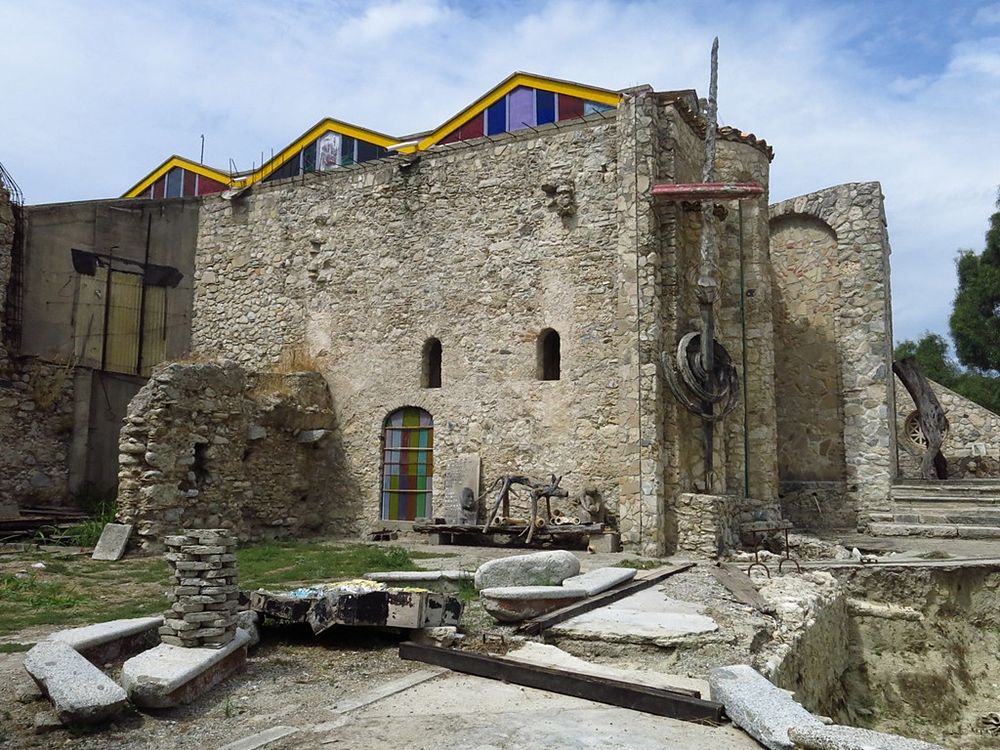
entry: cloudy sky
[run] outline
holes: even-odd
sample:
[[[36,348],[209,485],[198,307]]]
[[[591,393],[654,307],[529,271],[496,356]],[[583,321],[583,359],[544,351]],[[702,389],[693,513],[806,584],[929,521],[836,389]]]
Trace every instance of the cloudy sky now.
[[[0,161],[17,180],[28,204],[116,196],[172,153],[198,158],[203,133],[206,164],[247,169],[327,115],[395,134],[432,128],[517,69],[618,89],[647,82],[658,89],[707,88],[707,56],[713,35],[721,39],[720,120],[765,137],[775,148],[770,198],[778,200],[843,182],[879,180],[885,194],[892,243],[895,338],[913,337],[928,329],[945,334],[954,288],[954,257],[959,247],[980,249],[1000,181],[1000,2],[911,0],[869,2],[743,1],[633,2],[550,0],[503,3],[415,0],[376,2],[239,0],[137,2],[0,0]]]

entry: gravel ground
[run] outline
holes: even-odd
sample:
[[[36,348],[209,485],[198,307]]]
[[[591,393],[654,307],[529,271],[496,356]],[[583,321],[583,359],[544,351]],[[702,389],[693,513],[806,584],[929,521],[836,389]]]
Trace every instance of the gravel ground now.
[[[245,671],[229,678],[188,706],[148,713],[130,712],[117,722],[95,733],[76,733],[61,729],[37,735],[32,727],[37,715],[50,710],[23,668],[23,653],[0,654],[0,746],[14,750],[26,748],[74,747],[83,750],[168,748],[207,750],[277,725],[303,726],[337,720],[337,702],[364,693],[382,684],[427,666],[398,659],[397,646],[405,634],[358,628],[336,628],[315,638],[307,627],[265,627],[262,643],[250,653]],[[475,570],[486,559],[525,553],[521,550],[449,546],[445,548],[403,541],[395,543],[415,551],[444,553],[446,557],[417,560],[422,568]],[[514,628],[496,625],[475,601],[470,603],[462,619],[468,646],[480,650],[503,651],[512,638]],[[632,555],[579,553],[583,571],[638,558]],[[57,628],[38,627],[7,636],[4,642],[34,643]],[[272,748],[297,747],[295,735],[268,746]],[[108,671],[116,678],[120,663]],[[700,596],[693,584],[689,594]]]

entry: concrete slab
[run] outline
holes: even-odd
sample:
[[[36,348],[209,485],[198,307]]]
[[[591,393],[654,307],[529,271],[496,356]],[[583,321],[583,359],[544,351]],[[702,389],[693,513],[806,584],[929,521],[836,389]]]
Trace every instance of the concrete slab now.
[[[570,654],[555,646],[532,641],[525,641],[520,647],[505,654],[505,658],[517,661],[599,677],[605,677],[635,684],[665,689],[682,688],[699,691],[704,698],[710,694],[708,681],[680,675],[634,669],[627,669],[586,661]]]
[[[157,629],[164,623],[163,616],[155,616],[115,620],[61,631],[51,634],[48,639],[66,643],[93,663],[100,665],[119,658],[128,657],[147,649],[158,642]]]
[[[565,587],[585,589],[589,597],[615,587],[631,580],[636,576],[637,570],[633,568],[610,567],[596,569],[582,574],[565,579],[562,584]]]
[[[719,625],[711,618],[702,614],[702,606],[667,597],[659,586],[635,594],[610,605],[580,615],[553,627],[548,632],[556,636],[615,642],[666,644],[677,640],[715,632]]]
[[[127,696],[124,690],[66,643],[53,640],[47,640],[39,643],[26,653],[23,666],[51,701],[60,720],[67,724],[91,724],[103,722],[115,717],[126,705]]]
[[[126,661],[122,668],[122,683],[132,702],[141,707],[156,708],[167,708],[187,703],[244,666],[250,636],[245,630],[238,628],[234,639],[222,648],[188,648],[166,644],[161,644]]]
[[[475,574],[475,584],[477,589],[513,586],[558,585],[567,578],[580,573],[580,562],[571,552],[563,550],[550,550],[540,552],[493,559],[481,564]]]
[[[217,750],[256,750],[299,731],[299,728],[288,726],[276,726],[269,729],[241,739],[225,745]]]
[[[826,726],[793,699],[788,691],[780,689],[748,665],[733,665],[710,670],[711,699],[723,703],[727,713],[734,723],[771,750],[794,750],[795,745],[789,737],[790,727],[814,728]]]
[[[943,746],[909,738],[852,727],[834,725],[830,726],[814,726],[792,727],[788,732],[790,739],[794,741],[796,747],[807,750],[946,750]]]
[[[660,717],[562,695],[470,676],[449,673],[378,701],[333,721],[307,728],[297,737],[302,747],[318,747],[330,742],[333,747],[468,748],[476,750],[499,750],[504,747],[525,750],[606,750],[613,747],[634,750],[691,750],[696,747],[717,750],[759,750],[757,743],[733,726],[712,727]]]
[[[459,570],[427,570],[425,571],[394,571],[369,573],[365,575],[366,579],[376,581],[394,587],[417,587],[439,592],[457,592],[463,580],[472,583],[475,575],[471,572]]]
[[[124,554],[133,528],[132,524],[124,524],[108,523],[104,528],[92,554],[92,559],[106,561],[118,561]]]

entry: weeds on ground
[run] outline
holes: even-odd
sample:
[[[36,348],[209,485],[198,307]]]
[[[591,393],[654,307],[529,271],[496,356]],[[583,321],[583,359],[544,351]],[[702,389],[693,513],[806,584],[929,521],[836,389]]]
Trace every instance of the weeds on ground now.
[[[403,548],[362,545],[339,547],[315,543],[293,542],[275,542],[237,550],[241,586],[247,589],[297,583],[310,583],[362,576],[369,572],[400,570],[419,570],[412,560],[421,557],[434,557],[426,553],[412,553]]]
[[[25,652],[31,649],[36,644],[32,643],[22,643],[14,642],[12,643],[0,643],[0,654],[4,654]]]
[[[633,568],[639,570],[647,570],[661,567],[665,564],[661,560],[651,559],[627,558],[616,562],[611,567]]]
[[[477,600],[479,597],[479,593],[473,581],[466,579],[462,579],[459,583],[457,595],[462,602],[467,603]]]

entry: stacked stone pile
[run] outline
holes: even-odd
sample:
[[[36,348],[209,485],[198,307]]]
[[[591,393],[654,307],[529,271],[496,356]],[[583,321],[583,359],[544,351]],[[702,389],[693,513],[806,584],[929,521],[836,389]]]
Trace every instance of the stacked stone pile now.
[[[162,642],[176,646],[220,648],[234,639],[236,631],[236,615],[238,607],[238,576],[235,553],[236,539],[227,529],[187,529],[177,536],[169,536],[164,539],[168,551],[165,557],[173,568],[173,591],[169,596],[172,606],[165,616],[165,623],[159,630]]]

